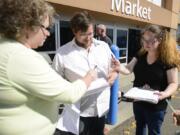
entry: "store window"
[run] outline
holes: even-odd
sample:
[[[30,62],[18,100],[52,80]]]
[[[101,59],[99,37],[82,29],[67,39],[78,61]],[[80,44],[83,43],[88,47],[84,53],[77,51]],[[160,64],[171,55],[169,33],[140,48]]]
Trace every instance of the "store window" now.
[[[60,21],[60,46],[61,46],[67,43],[73,39],[73,35],[72,31],[70,27],[70,22],[68,21]]]
[[[137,53],[141,47],[140,40],[141,36],[141,32],[140,29],[134,29],[130,28],[128,31],[128,61],[129,63],[132,59]]]
[[[118,29],[117,28],[116,35],[116,44],[119,48],[119,52],[120,56],[119,59],[121,63],[127,63],[128,45],[127,40],[128,42],[127,38],[128,40],[128,30]]]
[[[113,43],[113,28],[109,28],[107,27],[106,33],[107,35],[111,40]]]
[[[178,26],[177,33],[177,37],[180,37],[180,23]]]
[[[55,54],[56,50],[56,32],[55,28],[56,30],[56,25],[53,25],[50,30],[49,33],[50,31],[50,36],[48,37],[47,38],[42,47],[40,47],[36,49],[35,50],[39,52],[48,62],[50,64],[51,64]]]
[[[180,25],[179,23],[176,36],[176,40],[178,45],[178,49],[180,52]]]
[[[43,46],[36,49],[38,51],[43,52],[41,51],[45,52],[50,51],[55,51],[56,50],[55,39],[55,26],[52,26],[52,27],[49,32],[50,32],[50,36],[48,37],[47,38]]]

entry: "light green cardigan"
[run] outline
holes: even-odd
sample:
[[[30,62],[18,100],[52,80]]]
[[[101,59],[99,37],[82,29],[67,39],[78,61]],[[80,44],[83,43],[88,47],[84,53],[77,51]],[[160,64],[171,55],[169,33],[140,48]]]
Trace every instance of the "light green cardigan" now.
[[[31,49],[27,48],[21,44],[17,42],[4,39],[0,39],[0,135],[52,135],[55,129],[56,124],[58,115],[58,107],[60,103],[71,103],[77,101],[85,92],[87,88],[84,82],[80,80],[78,80],[71,84],[65,80],[54,71],[44,59],[41,55]]]

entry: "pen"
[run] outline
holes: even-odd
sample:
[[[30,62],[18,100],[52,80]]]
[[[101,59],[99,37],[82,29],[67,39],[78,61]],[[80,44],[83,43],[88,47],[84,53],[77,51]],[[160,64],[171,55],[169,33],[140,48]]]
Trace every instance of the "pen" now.
[[[94,71],[95,69],[98,73],[99,74],[100,73],[101,75],[102,73],[105,78],[107,76],[104,70],[103,69],[103,68],[98,67],[100,66],[95,65],[93,69]]]
[[[114,55],[112,54],[111,53],[111,58],[115,60],[116,59]]]
[[[97,69],[97,65],[95,65],[94,68],[94,70]]]
[[[167,98],[166,101],[168,105],[172,111],[173,112],[175,112],[175,110],[172,105],[168,100]]]

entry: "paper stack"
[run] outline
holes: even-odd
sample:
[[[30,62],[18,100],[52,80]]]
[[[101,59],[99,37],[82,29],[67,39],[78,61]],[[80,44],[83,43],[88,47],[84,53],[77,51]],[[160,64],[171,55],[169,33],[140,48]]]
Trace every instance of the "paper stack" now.
[[[156,104],[158,103],[158,95],[155,95],[154,93],[155,91],[150,90],[142,89],[135,87],[131,88],[127,93],[126,92],[124,96],[128,98],[134,99],[137,100],[144,101]]]

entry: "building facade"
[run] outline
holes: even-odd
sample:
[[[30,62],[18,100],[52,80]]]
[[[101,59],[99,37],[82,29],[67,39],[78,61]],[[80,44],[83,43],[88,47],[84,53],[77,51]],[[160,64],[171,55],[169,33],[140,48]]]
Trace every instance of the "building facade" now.
[[[176,34],[178,41],[180,38],[180,1],[179,3],[179,10],[178,21],[177,34]],[[180,42],[179,40],[178,42]],[[179,43],[179,45],[180,45],[180,44]]]
[[[91,0],[46,0],[54,6],[59,16],[56,18],[56,22],[54,26],[51,31],[51,36],[47,40],[44,47],[38,49],[41,53],[45,53],[49,55],[52,60],[57,49],[57,48],[71,40],[72,40],[73,36],[70,26],[69,21],[72,16],[74,12],[85,10],[89,12],[93,17],[95,21],[95,29],[97,24],[102,23],[107,26],[107,34],[111,39],[119,48],[120,56],[119,58],[122,63],[127,63],[134,55],[140,47],[140,31],[145,25],[150,24],[155,24],[166,27],[176,37],[176,32],[178,28],[178,22],[179,6],[180,0],[95,0],[97,1]]]

